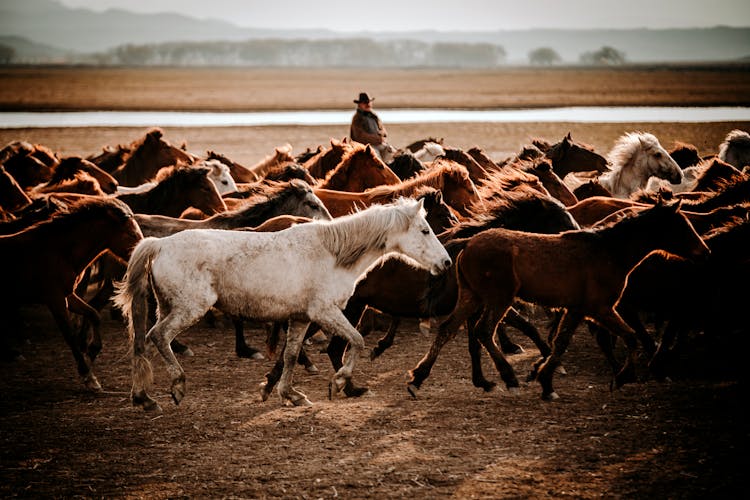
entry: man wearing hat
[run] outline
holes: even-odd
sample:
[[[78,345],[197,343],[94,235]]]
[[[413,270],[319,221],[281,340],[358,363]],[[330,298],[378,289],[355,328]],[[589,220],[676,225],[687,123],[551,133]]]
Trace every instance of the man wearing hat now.
[[[370,144],[376,151],[382,159],[385,152],[393,152],[393,148],[386,143],[387,132],[379,118],[372,110],[372,102],[374,98],[369,96],[367,93],[363,92],[353,102],[357,104],[357,108],[352,120],[350,130],[350,138],[354,141],[364,144]]]

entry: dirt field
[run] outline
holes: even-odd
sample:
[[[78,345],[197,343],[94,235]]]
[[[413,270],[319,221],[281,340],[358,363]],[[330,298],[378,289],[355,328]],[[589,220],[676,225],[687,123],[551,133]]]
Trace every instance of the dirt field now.
[[[675,367],[671,384],[649,380],[645,365],[638,368],[643,381],[610,392],[610,370],[585,326],[578,331],[564,359],[567,376],[556,376],[557,402],[542,402],[537,382],[524,383],[518,396],[499,389],[487,394],[471,385],[465,334],[448,344],[416,400],[406,392],[406,374],[427,350],[432,337],[420,333],[415,322],[405,322],[390,350],[374,362],[363,356],[355,371],[355,380],[369,386],[373,393],[360,399],[326,399],[332,369],[319,344],[307,348],[321,372],[317,376],[296,370],[296,385],[315,403],[312,408],[285,408],[276,397],[260,403],[257,388],[273,362],[242,360],[234,356],[231,326],[200,323],[180,337],[194,349],[195,357],[179,358],[187,374],[187,395],[178,408],[170,401],[168,378],[160,359],[155,359],[154,394],[165,412],[152,416],[130,406],[130,371],[125,330],[121,322],[104,313],[104,348],[95,368],[105,392],[90,395],[77,379],[72,357],[46,310],[28,306],[21,311],[28,328],[23,332],[6,332],[26,359],[0,364],[0,497],[172,498],[740,498],[745,486],[744,454],[748,444],[746,413],[740,407],[748,386],[733,363],[740,362],[740,350],[695,336]],[[342,72],[262,72],[246,79],[253,96],[218,85],[215,100],[221,109],[260,109],[290,103],[289,109],[342,107],[364,88],[393,106],[460,102],[467,107],[486,105],[477,89],[502,81],[505,88],[521,89],[533,73],[540,88],[546,87],[552,105],[572,104],[560,96],[559,71],[496,75],[458,73],[447,75],[443,102],[433,87],[421,88],[408,72],[352,75],[342,88]],[[715,153],[723,137],[733,128],[750,129],[750,123],[676,124],[438,124],[386,125],[397,147],[426,136],[444,137],[446,144],[464,148],[478,145],[497,159],[516,151],[533,136],[556,140],[569,131],[605,154],[622,132],[633,130],[652,131],[668,148],[676,139],[695,144],[702,154]],[[102,83],[120,79],[119,108],[112,107],[112,89],[96,86],[85,99],[68,86],[92,70],[39,72],[48,76],[36,82],[33,69],[0,72],[0,109],[59,109],[69,101],[71,108],[144,109],[159,101],[164,109],[198,108],[190,102],[207,102],[205,69],[187,81],[201,81],[192,94],[181,88],[188,73],[153,70],[161,83],[143,84],[140,73],[99,72]],[[343,127],[263,127],[255,128],[165,128],[166,138],[199,153],[211,148],[247,164],[260,160],[276,146],[289,141],[297,152],[348,134]],[[750,81],[746,72],[683,71],[650,72],[638,91],[643,104],[689,104],[699,94],[703,105],[748,104]],[[50,146],[63,155],[94,153],[107,144],[128,143],[146,131],[132,128],[0,129],[0,143],[22,139]],[[646,73],[602,72],[597,80],[588,72],[575,104],[634,104],[616,99],[600,103],[600,90],[613,81],[641,81]],[[527,350],[509,359],[522,380],[538,354],[531,343],[512,329],[509,334]],[[265,334],[256,324],[247,332],[250,343],[260,347]],[[486,358],[484,370],[493,381],[500,378]],[[537,326],[546,326],[546,316],[530,311]],[[277,79],[254,88],[249,83],[271,76]],[[14,103],[9,88],[25,89]],[[323,96],[319,103],[306,104],[308,96]],[[739,91],[722,93],[728,81]]]

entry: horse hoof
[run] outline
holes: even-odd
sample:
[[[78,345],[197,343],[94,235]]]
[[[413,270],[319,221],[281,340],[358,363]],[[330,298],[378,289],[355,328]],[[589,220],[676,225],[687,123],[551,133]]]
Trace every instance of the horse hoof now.
[[[510,355],[521,354],[525,351],[524,350],[520,345],[512,344],[514,345],[507,346],[501,350],[506,354]]]
[[[416,385],[412,384],[408,384],[407,386],[407,390],[412,397],[414,399],[418,399],[417,396],[419,389]]]
[[[292,403],[293,406],[304,407],[309,407],[313,406],[313,403],[306,397],[300,397],[302,398],[292,399],[287,400]]]
[[[369,354],[370,361],[374,361],[377,357],[379,357],[381,353],[373,349],[373,350],[370,351],[370,356]]]
[[[179,405],[181,401],[185,395],[185,388],[184,383],[178,383],[172,387],[171,393],[173,400],[176,405]]]
[[[305,366],[305,370],[310,374],[315,375],[320,373],[320,371],[317,367],[316,365],[312,364]]]
[[[555,373],[559,374],[560,375],[567,375],[567,371],[566,370],[562,365],[558,365],[555,369]]]
[[[542,395],[542,399],[546,401],[553,401],[559,399],[559,395],[554,391],[550,392],[552,393]]]
[[[102,387],[97,378],[93,373],[89,373],[89,374],[85,376],[83,380],[85,387],[89,390],[93,392],[98,392],[102,391]]]
[[[257,352],[250,356],[251,359],[258,360],[264,360],[265,358],[265,357],[261,352]]]
[[[138,406],[142,408],[145,412],[157,412],[162,413],[162,408],[155,400],[144,394],[143,396],[132,396],[132,402],[133,406]]]
[[[431,322],[428,320],[424,321],[420,321],[419,324],[419,329],[421,334],[425,335],[429,335],[431,331]]]
[[[480,388],[485,392],[490,392],[494,390],[497,384],[494,382],[486,381],[481,383],[475,384],[475,385]]]
[[[370,393],[369,387],[362,387],[356,386],[350,382],[349,382],[344,386],[343,391],[346,397],[353,398],[360,397]]]
[[[516,395],[520,394],[520,388],[515,386],[513,387],[508,387],[507,389],[510,395]]]
[[[270,393],[267,389],[267,382],[263,382],[259,384],[260,389],[259,390],[261,398],[261,400],[265,402],[268,398],[270,394]]]

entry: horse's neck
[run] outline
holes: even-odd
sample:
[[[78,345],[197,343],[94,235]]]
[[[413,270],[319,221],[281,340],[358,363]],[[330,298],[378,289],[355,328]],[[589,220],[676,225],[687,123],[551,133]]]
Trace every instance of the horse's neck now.
[[[627,198],[633,191],[646,186],[649,176],[644,176],[641,172],[637,171],[634,158],[631,157],[621,166],[603,174],[599,178],[600,183],[611,192],[614,197]]]
[[[626,226],[616,225],[617,226],[601,229],[600,235],[605,236],[607,232],[616,233],[617,235],[608,251],[609,257],[620,262],[623,268],[624,272],[630,271],[649,254],[661,248],[661,239],[656,236],[655,231],[647,231],[643,224],[636,224],[630,223]]]
[[[109,242],[113,234],[112,230],[108,228],[98,228],[99,224],[95,220],[93,223],[77,225],[73,230],[58,232],[55,237],[55,247],[59,249],[76,273],[79,274],[108,248]],[[90,237],[93,233],[97,236],[94,238]],[[67,248],[67,252],[62,250]]]

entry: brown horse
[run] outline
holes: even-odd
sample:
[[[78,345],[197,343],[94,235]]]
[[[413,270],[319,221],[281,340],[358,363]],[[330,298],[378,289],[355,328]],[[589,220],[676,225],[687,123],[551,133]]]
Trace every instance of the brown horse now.
[[[453,161],[467,168],[471,179],[476,184],[487,177],[488,171],[484,168],[469,154],[458,148],[444,147],[445,154],[442,156],[449,160]]]
[[[558,176],[562,179],[571,172],[578,172],[595,171],[599,173],[603,173],[609,170],[607,158],[595,152],[591,146],[573,141],[569,132],[562,140],[554,144],[551,144],[541,139],[535,139],[531,143],[544,152],[546,158],[551,159],[553,169]]]
[[[255,180],[264,179],[268,172],[286,164],[295,162],[295,158],[291,154],[292,148],[291,144],[287,144],[274,148],[274,152],[268,155],[264,158],[248,168],[255,176]]]
[[[32,154],[34,150],[21,149],[17,154],[13,154],[2,164],[5,169],[25,191],[39,184],[49,181],[52,176],[54,169],[54,165],[48,166]]]
[[[589,227],[608,216],[624,208],[633,207],[647,208],[653,204],[618,198],[607,196],[595,196],[583,199],[568,208],[571,214],[581,227]]]
[[[438,144],[442,146],[444,142],[444,138],[437,138],[429,137],[427,138],[418,140],[411,143],[404,148],[404,149],[413,153],[417,152],[421,149],[428,143],[434,143]]]
[[[101,152],[97,154],[90,154],[85,158],[90,161],[108,173],[112,173],[118,168],[123,165],[130,153],[131,149],[131,145],[122,145],[110,146],[109,145],[103,147]]]
[[[45,221],[36,224],[18,233],[0,237],[0,280],[7,285],[0,290],[0,306],[4,310],[0,317],[6,319],[22,304],[42,304],[48,307],[72,352],[77,364],[78,372],[87,387],[95,391],[101,387],[90,367],[101,348],[99,333],[99,315],[74,292],[76,279],[97,257],[107,251],[126,262],[133,248],[142,238],[141,232],[133,217],[132,211],[123,203],[115,199],[91,199],[73,206],[68,213],[60,213]],[[95,332],[93,341],[89,343],[77,338],[72,331],[68,311],[83,315],[93,323]],[[79,347],[85,342],[88,361]]]
[[[2,165],[0,165],[0,212],[7,213],[17,210],[31,203],[31,200],[12,175],[8,173]]]
[[[583,182],[573,189],[572,192],[579,201],[588,198],[596,196],[601,196],[612,197],[611,192],[600,184],[597,177]]]
[[[490,172],[498,168],[497,163],[493,160],[478,146],[474,146],[466,151],[468,155],[472,157],[486,172]]]
[[[571,206],[578,202],[577,198],[569,188],[565,185],[563,181],[554,171],[550,160],[545,159],[534,160],[517,164],[522,171],[535,175],[540,181],[549,194],[560,201],[566,206]]]
[[[446,160],[440,160],[432,167],[420,175],[394,185],[385,185],[373,188],[361,193],[344,192],[315,188],[314,192],[324,203],[333,217],[338,217],[366,207],[374,203],[386,203],[400,197],[410,197],[420,188],[424,186],[433,187],[441,191],[444,201],[460,215],[467,217],[471,215],[471,210],[482,204],[481,198],[465,167]]]
[[[218,192],[214,183],[208,178],[209,168],[201,167],[187,167],[177,168],[171,167],[160,170],[156,178],[157,185],[151,189],[142,193],[124,194],[117,195],[117,198],[128,204],[135,213],[148,214],[158,214],[173,217],[179,217],[187,208],[194,207],[209,215],[215,214],[226,211],[226,205]]]
[[[52,193],[73,193],[97,196],[106,196],[106,194],[101,188],[98,180],[84,171],[77,171],[72,177],[54,182],[51,181],[34,187],[29,190],[29,193],[32,198]]]
[[[328,172],[325,179],[318,184],[318,188],[331,190],[355,192],[361,192],[377,186],[399,184],[401,180],[376,154],[370,145],[362,146],[357,146],[353,148],[344,155],[338,165]]]
[[[111,174],[122,186],[131,187],[138,186],[154,178],[159,170],[164,167],[180,164],[188,165],[194,163],[195,157],[182,149],[169,143],[164,139],[162,130],[157,128],[146,133],[144,137],[136,141],[131,145],[129,153],[123,164]]]
[[[395,154],[393,159],[388,163],[388,167],[402,180],[408,179],[424,171],[426,167],[414,154],[408,151],[400,151]]]
[[[678,165],[683,169],[696,165],[701,162],[701,158],[697,149],[694,145],[685,143],[676,140],[672,149],[668,150],[669,155],[673,158]]]
[[[459,289],[459,296],[454,310],[440,326],[438,334],[428,352],[410,373],[408,390],[413,396],[428,376],[441,348],[453,336],[468,317],[481,312],[481,316],[475,327],[479,340],[489,352],[507,387],[517,391],[519,384],[512,368],[494,342],[492,332],[516,298],[546,306],[564,309],[563,317],[553,339],[552,353],[535,364],[535,375],[542,387],[542,398],[549,400],[558,397],[552,386],[553,371],[559,365],[575,329],[582,319],[590,318],[624,339],[631,354],[614,381],[617,388],[633,380],[637,344],[632,328],[620,317],[615,308],[626,284],[627,276],[638,263],[654,250],[662,250],[688,258],[707,256],[709,249],[679,209],[679,201],[671,204],[658,204],[631,217],[625,218],[609,226],[589,230],[569,231],[555,235],[544,235],[500,229],[487,230],[469,239],[454,240],[456,246],[464,246],[455,263]]]
[[[72,180],[77,172],[84,172],[96,179],[102,191],[107,194],[114,194],[117,190],[118,182],[109,174],[95,164],[79,156],[69,156],[61,159],[59,163],[55,168],[50,179],[47,183],[48,186],[67,180]]]
[[[353,146],[346,137],[340,141],[333,139],[330,140],[331,149],[323,149],[317,154],[306,160],[303,165],[315,179],[324,179],[330,170],[334,168],[340,163],[343,156],[353,148]]]

